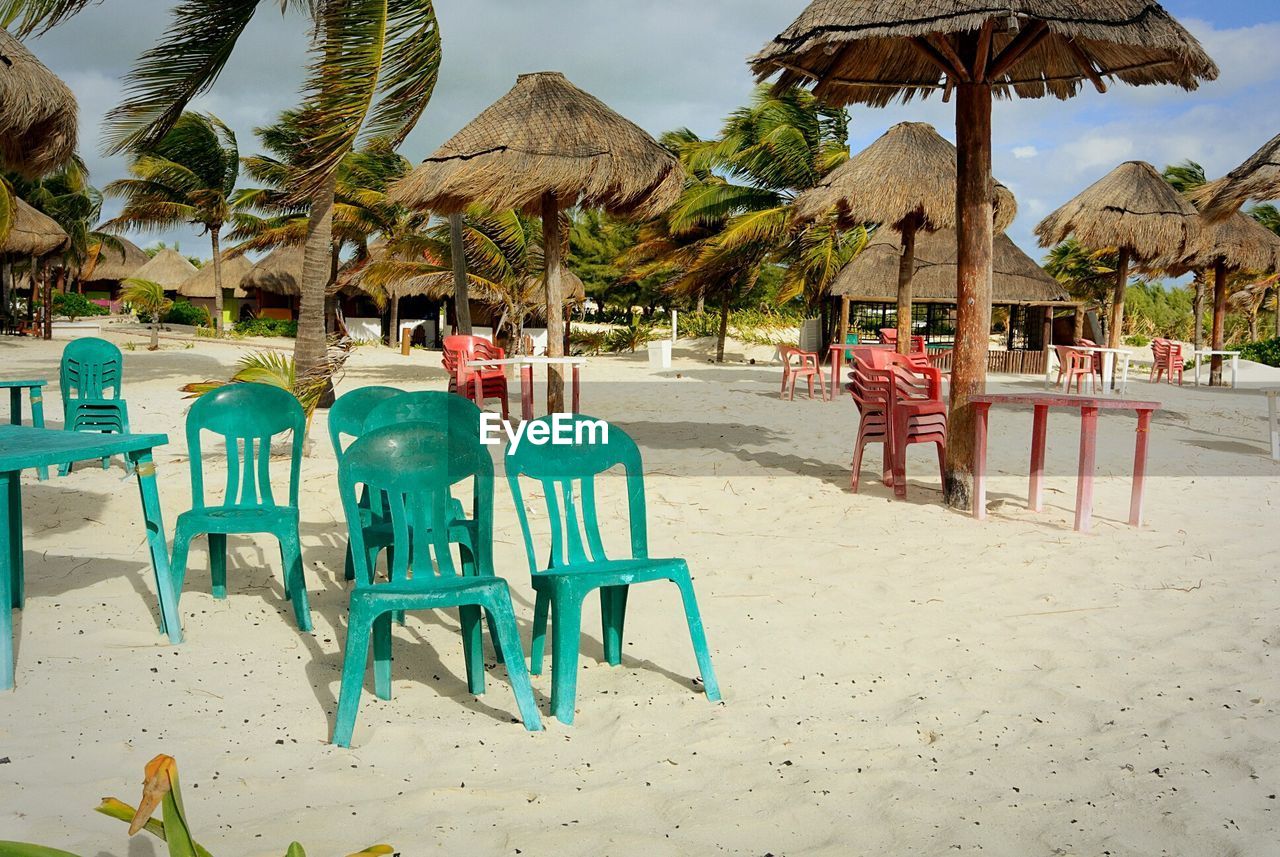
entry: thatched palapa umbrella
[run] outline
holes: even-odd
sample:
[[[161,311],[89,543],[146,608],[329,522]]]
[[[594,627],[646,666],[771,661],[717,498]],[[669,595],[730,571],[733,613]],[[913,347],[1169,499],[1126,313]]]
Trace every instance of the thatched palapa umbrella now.
[[[1248,200],[1271,200],[1280,199],[1280,135],[1277,135],[1243,164],[1222,179],[1204,186],[1196,195],[1196,199],[1207,219],[1216,221],[1230,217]]]
[[[1195,208],[1147,163],[1135,161],[1122,164],[1050,215],[1035,228],[1042,247],[1050,247],[1074,235],[1081,244],[1096,251],[1115,247],[1119,254],[1108,333],[1108,347],[1117,348],[1121,345],[1125,293],[1132,263],[1156,269],[1185,257],[1199,233],[1200,219]]]
[[[135,272],[150,261],[150,257],[134,243],[122,237],[117,237],[118,247],[105,244],[98,244],[91,247],[88,260],[81,274],[81,283],[98,282],[111,282],[118,283],[133,276]]]
[[[41,63],[26,47],[6,30],[0,29],[0,160],[6,168],[30,176],[37,176],[59,167],[72,157],[76,148],[78,108],[73,94],[66,84]]]
[[[199,271],[188,259],[173,249],[164,248],[131,275],[132,279],[144,280],[161,284],[166,291],[177,291],[180,286]]]
[[[897,232],[902,240],[897,292],[898,351],[909,354],[911,341],[912,281],[917,233],[956,228],[957,155],[955,147],[927,123],[907,123],[896,124],[874,143],[823,178],[818,187],[800,194],[795,201],[796,217],[808,221],[836,208],[845,221],[882,224]],[[1017,212],[1015,197],[1002,184],[994,183],[996,231],[1002,233],[1012,222]],[[844,341],[848,312],[842,309],[839,341]]]
[[[564,304],[561,285],[563,239],[558,218],[561,208],[576,205],[603,209],[622,216],[651,217],[674,204],[682,188],[684,176],[678,160],[641,129],[554,71],[520,75],[514,88],[488,108],[393,188],[391,198],[410,207],[442,214],[460,213],[467,205],[480,204],[492,209],[515,209],[543,217],[548,348],[550,356],[564,356]],[[563,411],[563,372],[553,365],[549,374],[548,409],[553,412]]]
[[[1212,270],[1214,275],[1214,307],[1210,349],[1219,351],[1224,349],[1225,325],[1228,281],[1230,274],[1241,272],[1267,274],[1280,271],[1280,238],[1247,215],[1237,212],[1226,219],[1213,223],[1204,220],[1198,235],[1182,260],[1163,267],[1170,273],[1176,275],[1198,270]],[[1210,386],[1217,386],[1222,384],[1222,356],[1212,356]]]
[[[1191,35],[1152,0],[849,0],[817,0],[751,61],[760,79],[777,74],[779,85],[813,84],[815,94],[829,104],[865,103],[876,107],[937,92],[956,95],[958,166],[958,327],[951,390],[952,407],[945,494],[952,506],[968,507],[973,459],[973,413],[966,401],[984,387],[990,318],[991,260],[994,235],[991,184],[991,120],[993,97],[1072,97],[1086,80],[1104,92],[1108,76],[1134,85],[1170,83],[1194,90],[1199,80],[1216,78],[1217,68]]]
[[[69,242],[69,236],[57,222],[20,199],[15,197],[13,214],[9,233],[0,245],[0,254],[24,258],[44,256],[66,248]]]

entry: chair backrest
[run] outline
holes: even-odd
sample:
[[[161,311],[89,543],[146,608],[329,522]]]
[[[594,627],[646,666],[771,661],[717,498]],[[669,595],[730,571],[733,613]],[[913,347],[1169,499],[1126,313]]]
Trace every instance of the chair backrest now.
[[[487,359],[505,359],[505,351],[485,338],[471,335],[452,335],[444,338],[442,363],[444,369],[460,380],[474,374],[475,369],[466,365],[469,361]]]
[[[64,403],[76,399],[119,399],[121,395],[123,368],[123,358],[120,349],[110,342],[99,338],[84,338],[70,341],[64,349],[60,364],[60,387]]]
[[[1090,352],[1081,351],[1071,347],[1062,345],[1053,345],[1060,365],[1070,371],[1078,368],[1088,370],[1092,368],[1094,354]]]
[[[881,328],[878,330],[880,342],[884,344],[896,344],[898,332],[896,328]]]
[[[481,410],[470,400],[458,394],[440,391],[402,393],[380,402],[365,414],[362,431],[366,432],[389,425],[411,422],[428,424],[438,432],[452,434],[456,432],[469,436],[479,437]]]
[[[532,573],[540,570],[520,483],[521,476],[540,482],[547,507],[551,538],[549,568],[607,560],[602,540],[596,506],[596,476],[619,466],[625,469],[632,559],[648,558],[646,506],[641,455],[634,441],[620,428],[584,415],[553,415],[533,421],[522,443],[505,459],[507,476],[524,536],[527,555]],[[546,432],[554,431],[557,416],[561,426],[567,425],[577,443],[535,445],[527,439],[534,431],[532,425],[546,424]],[[588,429],[593,425],[607,427],[606,434]]]
[[[890,382],[882,362],[878,364],[870,359],[867,353],[855,353],[849,374],[850,380],[847,388],[858,407],[865,415],[866,411],[886,411],[889,405]]]
[[[809,352],[794,346],[780,346],[779,351],[783,365],[790,367],[795,360],[800,367],[807,366],[817,367],[818,359],[817,354],[813,352]]]
[[[291,462],[288,506],[297,508],[302,449],[305,427],[305,415],[295,396],[282,388],[258,383],[231,383],[200,396],[187,415],[186,429],[191,471],[193,507],[206,508],[203,475],[202,431],[220,435],[225,443],[227,459],[227,480],[221,503],[217,505],[241,508],[262,508],[276,505],[270,479],[269,465],[272,438],[291,431]]]
[[[340,461],[345,449],[343,437],[357,438],[363,433],[366,418],[376,406],[387,400],[405,394],[401,389],[385,386],[367,386],[350,391],[337,398],[329,409],[328,416],[328,429],[330,438],[336,457]]]
[[[382,498],[382,515],[391,523],[394,541],[392,579],[404,579],[411,567],[416,578],[429,574],[452,577],[460,574],[449,547],[449,528],[452,486],[463,479],[474,479],[476,537],[470,554],[463,552],[464,563],[475,562],[480,573],[492,573],[493,463],[488,451],[476,439],[469,444],[460,441],[442,444],[439,427],[426,422],[410,421],[370,429],[350,444],[339,465],[339,491],[349,530],[352,556],[357,566],[357,586],[369,585],[372,581],[362,523],[360,497],[363,492]]]
[[[927,359],[919,355],[905,356],[892,352],[885,357],[885,368],[894,374],[897,398],[941,400],[941,370],[928,364]]]

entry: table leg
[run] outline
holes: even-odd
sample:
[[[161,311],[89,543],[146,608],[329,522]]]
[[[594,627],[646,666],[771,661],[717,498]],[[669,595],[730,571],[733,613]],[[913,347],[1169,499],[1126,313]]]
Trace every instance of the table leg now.
[[[1280,401],[1280,394],[1268,394],[1271,453],[1273,460],[1280,461]]]
[[[29,394],[32,417],[32,425],[37,428],[44,428],[43,399],[43,392],[42,388],[37,387],[29,389]],[[37,469],[38,477],[41,481],[47,480],[49,468],[46,466],[42,466]]]
[[[1098,409],[1094,407],[1084,407],[1081,411],[1080,448],[1075,526],[1075,531],[1090,533],[1093,496],[1093,480],[1096,467],[1096,433],[1098,417]]]
[[[1130,516],[1129,522],[1131,526],[1140,527],[1142,523],[1146,466],[1147,458],[1149,431],[1152,415],[1151,410],[1139,410],[1136,434],[1134,469]]]
[[[842,373],[843,348],[832,350],[831,371],[832,371],[831,388],[831,401],[835,401],[839,390],[840,377]]]
[[[1237,385],[1238,367],[1239,358],[1238,354],[1234,354],[1231,359],[1232,389],[1236,389]]]
[[[974,431],[974,463],[972,496],[973,516],[978,520],[984,520],[986,516],[985,487],[985,476],[987,452],[987,442],[989,411],[989,405],[985,403],[974,403],[975,414]]]
[[[1103,379],[1102,389],[1104,394],[1112,394],[1115,389],[1114,371],[1115,365],[1115,354],[1109,351],[1103,353]]]
[[[522,421],[528,421],[533,419],[533,404],[534,400],[533,377],[533,368],[531,364],[525,364],[520,367],[521,381]]]
[[[0,540],[4,540],[0,547],[0,690],[11,690],[14,686],[14,664],[12,608],[20,606],[23,573],[22,564],[22,525],[20,483],[20,472],[12,471],[0,474],[4,497],[0,499]]]
[[[11,408],[10,419],[10,423],[14,425],[22,425],[21,412],[21,395],[22,389],[15,387],[10,389],[10,404]]]
[[[1198,353],[1193,355],[1194,369],[1194,386],[1200,386],[1201,376],[1201,358]]]
[[[1129,379],[1129,375],[1131,356],[1127,351],[1122,357],[1121,374],[1119,391],[1122,396],[1127,394],[1127,386]]]
[[[483,411],[484,408],[483,381],[479,370],[477,370],[473,377],[473,386],[475,397],[475,405]]]
[[[178,611],[178,592],[172,575],[163,520],[155,475],[156,471],[151,451],[145,450],[127,456],[134,468],[139,487],[145,527],[154,571],[161,616],[161,631],[167,634],[171,643],[182,643],[182,633]]]
[[[575,363],[572,367],[572,413],[576,414],[580,413],[580,366]]]
[[[1037,404],[1034,408],[1029,493],[1029,509],[1037,513],[1043,509],[1043,482],[1048,413],[1049,407]]]

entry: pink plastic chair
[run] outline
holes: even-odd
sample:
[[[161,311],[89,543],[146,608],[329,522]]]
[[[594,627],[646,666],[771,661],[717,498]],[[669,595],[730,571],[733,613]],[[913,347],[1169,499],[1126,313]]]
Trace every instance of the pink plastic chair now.
[[[1066,346],[1054,345],[1059,361],[1059,373],[1057,383],[1062,383],[1065,379],[1065,389],[1069,391],[1074,380],[1077,394],[1081,393],[1083,381],[1088,378],[1093,392],[1097,392],[1097,381],[1098,375],[1095,371],[1095,361],[1093,353],[1079,351]]]
[[[477,406],[482,407],[485,400],[499,398],[503,420],[509,419],[508,391],[507,380],[502,366],[471,367],[467,365],[470,361],[491,359],[498,360],[505,359],[505,351],[481,337],[462,335],[444,337],[443,367],[450,373],[449,391],[476,402]],[[477,401],[477,378],[480,386],[480,400]]]
[[[1182,355],[1182,344],[1161,338],[1155,338],[1152,342],[1152,349],[1154,359],[1149,381],[1158,383],[1162,376],[1167,375],[1167,382],[1172,384],[1174,375],[1177,375],[1179,387],[1183,381],[1184,359]]]
[[[867,443],[879,442],[884,446],[884,484],[893,486],[896,497],[906,497],[906,477],[905,470],[907,447],[912,444],[931,443],[936,444],[941,477],[945,479],[945,456],[948,406],[941,396],[941,371],[933,367],[920,366],[909,359],[886,349],[879,352],[864,352],[868,357],[855,354],[855,364],[849,389],[860,411],[860,423],[855,445],[851,482],[854,492],[858,489],[862,457]]]
[[[816,379],[824,401],[827,400],[826,384],[817,353],[803,351],[798,348],[785,346],[780,348],[783,370],[781,396],[787,396],[789,389],[789,400],[794,400],[794,390],[797,378],[803,377],[807,379],[810,399],[814,398],[814,385]]]

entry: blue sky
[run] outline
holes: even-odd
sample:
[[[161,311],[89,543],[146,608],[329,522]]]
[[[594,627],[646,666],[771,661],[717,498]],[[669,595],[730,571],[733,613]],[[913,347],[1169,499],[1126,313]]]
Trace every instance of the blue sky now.
[[[744,61],[802,11],[807,0],[652,0],[644,4],[613,0],[436,0],[445,46],[440,83],[429,109],[402,151],[417,162],[508,89],[521,72],[556,68],[653,133],[685,125],[706,136],[716,133],[723,116],[748,98],[752,82]],[[1021,212],[1009,235],[1037,259],[1043,255],[1032,236],[1034,223],[1124,160],[1147,160],[1159,167],[1190,157],[1203,163],[1212,175],[1230,170],[1280,130],[1280,4],[1250,0],[1166,0],[1165,7],[1196,34],[1222,69],[1222,78],[1192,94],[1173,87],[1132,88],[1119,84],[1104,96],[1090,90],[1067,102],[1048,99],[997,103],[994,125],[996,175],[1017,193]],[[120,80],[136,55],[158,39],[167,19],[157,11],[172,4],[159,0],[108,0],[30,45],[78,94],[82,112],[82,147],[98,185],[123,175],[123,161],[99,155],[98,127],[102,115],[121,98]],[[194,105],[218,114],[238,132],[242,153],[254,152],[253,128],[270,122],[279,111],[295,104],[306,58],[306,27],[298,18],[283,18],[263,5],[215,89]],[[880,110],[852,108],[851,146],[861,149],[898,121],[932,121],[947,138],[954,138],[952,106],[934,99]],[[157,239],[180,242],[185,252],[207,255],[207,240],[189,229],[133,238],[143,245]]]

